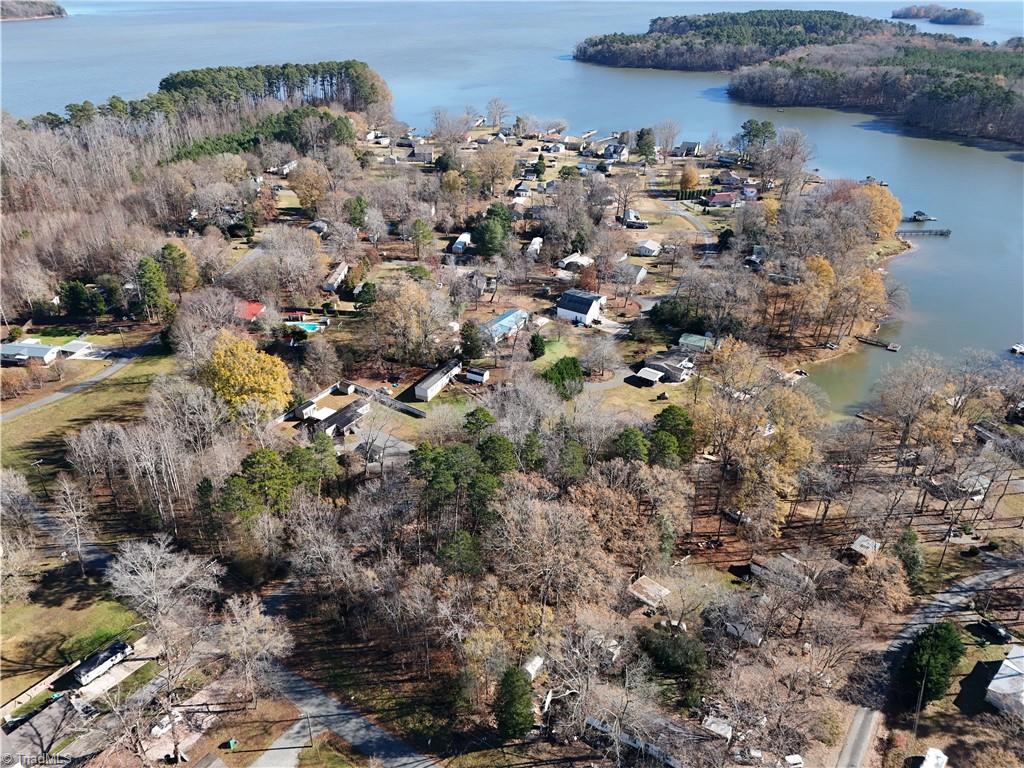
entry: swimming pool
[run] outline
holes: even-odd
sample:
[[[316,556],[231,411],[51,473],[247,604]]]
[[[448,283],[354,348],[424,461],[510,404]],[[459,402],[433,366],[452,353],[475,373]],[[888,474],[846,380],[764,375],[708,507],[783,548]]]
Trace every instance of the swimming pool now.
[[[315,322],[288,321],[284,324],[291,326],[296,326],[303,329],[309,333],[313,333],[321,330],[321,326]]]

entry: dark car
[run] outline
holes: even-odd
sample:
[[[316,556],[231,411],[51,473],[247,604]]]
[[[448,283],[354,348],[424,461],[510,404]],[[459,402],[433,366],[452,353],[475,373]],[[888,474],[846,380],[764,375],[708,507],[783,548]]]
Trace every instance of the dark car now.
[[[5,734],[10,734],[27,721],[30,718],[24,717],[16,717],[4,721],[0,729]]]
[[[1011,643],[1014,639],[1013,635],[1009,632],[1005,626],[998,622],[987,619],[981,619],[979,623],[985,632],[1001,644]]]

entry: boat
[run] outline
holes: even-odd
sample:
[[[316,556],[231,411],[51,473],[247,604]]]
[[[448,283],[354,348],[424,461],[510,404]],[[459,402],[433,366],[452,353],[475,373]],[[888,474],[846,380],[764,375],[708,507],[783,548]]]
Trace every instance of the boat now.
[[[923,211],[917,210],[910,216],[904,217],[902,221],[906,223],[915,223],[913,222],[921,223],[925,222],[936,221],[937,218],[929,215]]]
[[[1014,344],[1010,349],[1011,353],[1020,355],[1024,355],[1024,343],[1020,343],[1018,344]]]

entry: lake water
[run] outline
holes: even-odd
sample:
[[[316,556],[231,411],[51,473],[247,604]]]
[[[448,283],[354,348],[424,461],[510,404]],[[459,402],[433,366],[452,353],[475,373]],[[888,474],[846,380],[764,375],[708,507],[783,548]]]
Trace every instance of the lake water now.
[[[883,334],[904,346],[900,355],[872,349],[815,368],[811,375],[841,410],[854,411],[884,369],[916,346],[950,356],[967,346],[1001,350],[1024,339],[1024,150],[980,148],[960,142],[908,135],[886,120],[867,115],[826,110],[788,108],[784,113],[730,102],[725,93],[726,74],[606,69],[570,60],[574,44],[587,35],[613,31],[642,32],[652,16],[775,7],[831,8],[883,18],[902,2],[798,4],[740,3],[512,2],[389,2],[355,3],[299,2],[66,2],[70,18],[2,24],[2,109],[26,117],[85,99],[101,102],[113,93],[130,98],[155,90],[160,78],[170,72],[193,67],[352,58],[365,60],[385,77],[393,91],[397,116],[425,129],[433,106],[482,109],[489,98],[500,95],[515,111],[568,120],[571,131],[635,129],[671,116],[683,126],[682,139],[703,140],[714,131],[723,139],[732,135],[743,120],[753,117],[802,130],[817,147],[813,164],[825,176],[860,178],[870,175],[886,180],[907,210],[924,209],[953,231],[951,239],[922,238],[914,251],[891,262],[888,270],[909,291],[909,308]],[[967,3],[987,17],[981,27],[938,27],[924,23],[920,28],[998,41],[1024,33],[1024,3]]]

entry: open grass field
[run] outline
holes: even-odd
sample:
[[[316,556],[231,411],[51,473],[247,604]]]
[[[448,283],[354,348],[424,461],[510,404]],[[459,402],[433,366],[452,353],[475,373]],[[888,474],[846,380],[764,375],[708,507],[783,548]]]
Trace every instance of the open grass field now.
[[[4,466],[12,467],[26,473],[32,483],[39,481],[36,472],[30,470],[32,461],[42,459],[41,472],[49,480],[63,467],[64,437],[94,420],[127,421],[137,418],[141,411],[148,388],[156,376],[174,371],[174,357],[163,353],[141,356],[112,376],[79,393],[37,410],[17,417],[3,424],[0,457]]]
[[[299,719],[301,713],[287,699],[265,698],[259,701],[255,709],[247,709],[223,715],[189,750],[191,756],[198,758],[209,753],[215,753],[231,768],[245,768],[257,759],[273,742]],[[231,737],[237,741],[236,749],[232,751],[222,747]]]
[[[29,602],[5,606],[0,641],[0,699],[5,702],[67,664],[95,650],[123,633],[136,637],[141,629],[138,616],[109,597],[102,585],[94,581],[82,582],[74,565],[52,569],[44,573]]]

